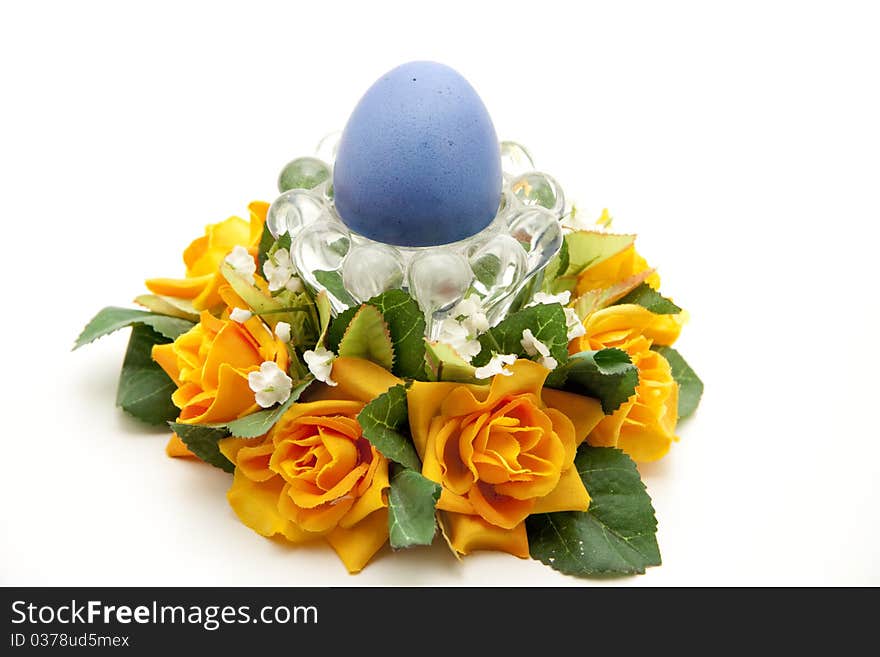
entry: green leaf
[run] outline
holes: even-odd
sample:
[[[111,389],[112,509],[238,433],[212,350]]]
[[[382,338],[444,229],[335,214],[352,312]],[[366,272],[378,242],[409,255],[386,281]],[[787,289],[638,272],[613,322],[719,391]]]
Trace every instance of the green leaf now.
[[[675,304],[670,300],[661,295],[646,283],[642,283],[633,290],[618,300],[616,304],[636,304],[644,307],[653,313],[658,314],[675,314],[680,313],[682,309]]]
[[[266,314],[274,317],[276,322],[279,321],[278,315],[285,309],[282,303],[268,294],[263,292],[242,275],[234,270],[228,263],[224,262],[220,269],[221,273],[235,292],[254,313],[262,315]]]
[[[135,417],[150,424],[162,424],[177,417],[178,410],[171,401],[171,397],[177,386],[152,358],[151,353],[153,345],[166,343],[170,340],[143,324],[138,323],[133,326],[118,383],[116,405]]]
[[[393,365],[394,353],[392,342],[388,327],[380,311],[371,305],[363,305],[357,312],[348,327],[339,345],[338,355],[365,359],[373,362],[390,371]]]
[[[421,462],[408,434],[409,428],[406,389],[404,385],[396,385],[377,397],[366,405],[359,414],[357,419],[362,428],[363,436],[369,440],[385,457],[415,471],[421,471]]]
[[[316,342],[319,345],[324,343],[329,330],[332,318],[332,308],[326,291],[321,290],[315,298],[315,304],[319,320],[319,336]]]
[[[191,301],[168,296],[151,294],[143,294],[134,299],[135,303],[145,307],[154,313],[184,319],[194,323],[199,321],[199,313],[193,306]]]
[[[151,313],[147,311],[117,307],[105,307],[88,323],[76,340],[74,350],[115,331],[136,324],[147,325],[163,336],[171,340],[193,328],[193,323],[184,319]]]
[[[315,379],[311,377],[299,383],[292,389],[290,397],[281,405],[273,409],[268,409],[254,413],[228,423],[226,426],[232,436],[239,438],[251,438],[261,436],[267,433],[281,417],[309,386]]]
[[[585,351],[571,356],[567,362],[553,371],[545,384],[551,387],[560,388],[600,400],[604,414],[611,414],[634,393],[639,381],[638,370],[624,351],[614,348],[595,351]]]
[[[544,289],[548,292],[555,294],[566,290],[571,291],[576,287],[577,277],[582,271],[599,264],[623,251],[634,243],[636,235],[622,235],[595,231],[576,231],[566,235],[564,240],[567,247],[569,262],[565,270],[559,269],[558,274],[550,280],[545,280]]]
[[[219,451],[218,440],[228,437],[228,432],[225,428],[169,422],[170,427],[194,454],[202,460],[223,470],[230,473],[234,472],[234,465]]]
[[[395,289],[384,292],[368,301],[367,304],[375,307],[381,312],[390,332],[394,351],[393,374],[403,378],[424,378],[425,370],[425,347],[424,338],[426,325],[424,315],[415,300],[402,290]]]
[[[587,316],[596,311],[611,305],[641,284],[654,273],[653,268],[633,275],[604,288],[589,290],[575,300],[573,307],[579,318],[583,321]]]
[[[327,333],[326,342],[326,346],[328,350],[338,353],[339,345],[348,327],[355,315],[359,310],[361,306],[352,306],[341,313],[331,322]]]
[[[656,539],[657,523],[651,501],[635,465],[625,453],[613,448],[590,447],[585,444],[579,448],[574,464],[591,497],[590,509],[586,512],[564,512],[531,515],[526,521],[531,556],[563,573],[576,576],[606,576],[642,574],[647,567],[660,565],[661,559]]]
[[[275,239],[269,230],[268,221],[265,221],[258,248],[258,272],[262,274],[265,262],[268,258],[270,251],[275,244]]]
[[[655,346],[651,348],[662,355],[670,364],[673,378],[679,385],[678,414],[679,419],[689,417],[697,408],[700,402],[704,387],[703,383],[678,351],[669,346]]]
[[[356,306],[357,302],[345,289],[341,274],[336,271],[317,270],[314,273],[315,278],[326,290],[340,301],[349,306]]]
[[[462,358],[451,346],[441,342],[432,343],[425,341],[427,373],[430,380],[435,381],[476,382],[475,372],[476,368]]]
[[[388,498],[389,510],[389,536],[391,548],[398,549],[419,545],[431,545],[436,531],[435,508],[441,492],[441,486],[425,477],[415,470],[407,468],[398,468],[391,478]]]
[[[551,259],[544,271],[544,279],[542,283],[542,291],[549,292],[556,280],[566,272],[570,263],[570,253],[568,243],[564,238],[559,252]]]
[[[530,329],[537,340],[545,344],[560,365],[568,359],[567,346],[568,342],[566,320],[562,306],[557,303],[536,305],[519,311],[507,316],[504,320],[478,337],[482,349],[471,362],[476,368],[487,364],[494,353],[503,354],[515,354],[524,358],[529,358],[521,344],[523,330]]]

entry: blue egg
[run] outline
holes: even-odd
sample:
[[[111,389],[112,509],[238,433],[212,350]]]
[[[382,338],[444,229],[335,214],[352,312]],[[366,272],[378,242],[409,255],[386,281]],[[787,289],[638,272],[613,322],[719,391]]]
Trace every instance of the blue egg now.
[[[334,194],[337,211],[349,228],[373,240],[403,246],[426,246],[450,243],[472,236],[490,224],[497,213],[501,195],[502,179],[499,143],[489,114],[476,92],[459,73],[440,63],[418,61],[401,65],[384,75],[367,91],[353,111],[340,140],[333,175]]]

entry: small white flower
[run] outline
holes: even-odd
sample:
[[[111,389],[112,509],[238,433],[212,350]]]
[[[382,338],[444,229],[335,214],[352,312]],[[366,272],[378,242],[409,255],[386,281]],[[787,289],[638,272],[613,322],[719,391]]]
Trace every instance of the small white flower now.
[[[230,319],[236,322],[241,324],[249,320],[254,315],[251,311],[236,307],[230,312]]]
[[[259,371],[255,371],[248,374],[248,381],[250,389],[255,392],[256,402],[263,408],[268,408],[277,403],[284,403],[290,396],[292,388],[292,379],[272,361],[266,361],[261,364]]]
[[[532,357],[540,355],[538,362],[548,369],[552,370],[556,368],[559,363],[550,355],[550,351],[548,347],[536,338],[530,329],[525,329],[522,335],[521,344],[528,355]]]
[[[276,325],[274,330],[275,334],[281,341],[286,343],[290,342],[291,338],[291,326],[288,322],[279,321]]]
[[[518,357],[514,354],[495,354],[486,365],[475,369],[475,377],[479,379],[487,379],[497,375],[511,376],[514,373],[504,366],[515,363]]]
[[[253,258],[245,247],[239,245],[234,247],[234,249],[226,256],[225,261],[232,269],[243,276],[252,286],[255,282],[254,277],[256,270],[256,264]]]
[[[442,321],[438,341],[448,345],[454,349],[462,358],[468,362],[481,351],[481,344],[476,340],[471,338],[470,332],[462,323],[450,318],[448,318]]]
[[[310,372],[314,375],[317,380],[321,381],[330,386],[336,386],[338,383],[331,379],[332,363],[336,356],[333,352],[320,345],[318,345],[314,351],[310,350],[304,352],[303,357],[307,365]]]
[[[533,300],[525,307],[530,307],[538,305],[559,303],[564,307],[570,302],[570,291],[565,291],[555,295],[551,295],[543,292],[539,292],[534,295]]]
[[[265,262],[263,268],[263,272],[267,280],[270,292],[280,290],[288,286],[296,272],[288,250],[283,248],[278,248]]]
[[[577,313],[573,308],[564,308],[566,320],[567,332],[567,339],[570,341],[585,334],[586,330]]]
[[[298,276],[292,276],[285,285],[285,289],[295,293],[299,293],[304,291],[304,287],[302,282]]]

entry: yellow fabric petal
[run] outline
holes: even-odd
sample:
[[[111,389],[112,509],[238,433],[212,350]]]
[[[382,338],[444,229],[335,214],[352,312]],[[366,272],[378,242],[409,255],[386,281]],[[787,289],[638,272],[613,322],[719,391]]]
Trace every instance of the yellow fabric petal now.
[[[197,458],[188,448],[179,437],[176,433],[172,433],[166,446],[166,454],[170,457],[182,457]]]
[[[147,288],[155,294],[187,299],[195,299],[213,279],[213,274],[182,279],[162,278],[158,278],[148,279],[145,283]]]
[[[404,382],[384,368],[370,361],[364,359],[348,357],[339,357],[334,360],[331,377],[338,385],[332,388],[332,393],[335,399],[351,399],[367,403],[394,386]]]
[[[654,315],[653,320],[644,330],[644,335],[653,341],[654,344],[668,346],[673,344],[678,338],[683,326],[687,321],[689,317],[687,311],[682,311],[681,313],[673,315]]]
[[[357,573],[363,568],[385,543],[388,539],[388,510],[383,508],[372,513],[359,523],[349,528],[338,527],[325,536],[326,541],[336,552],[350,573]]]
[[[407,391],[407,397],[410,429],[416,449],[422,459],[425,458],[428,431],[433,418],[437,416],[446,397],[461,384],[449,382],[423,382],[415,381]]]
[[[542,392],[543,401],[548,407],[556,409],[570,419],[574,426],[575,438],[575,444],[580,445],[600,421],[605,417],[600,402],[595,399],[564,391],[546,388]]]
[[[238,454],[241,449],[245,447],[254,447],[264,442],[265,438],[263,436],[249,439],[233,437],[224,438],[218,441],[218,445],[220,452],[230,460],[233,464],[238,465]]]
[[[464,497],[453,493],[445,487],[441,489],[441,494],[437,504],[436,508],[441,510],[470,515],[477,514],[472,504]]]
[[[529,558],[529,550],[525,524],[521,523],[510,529],[504,529],[490,524],[477,516],[446,512],[444,516],[444,522],[450,543],[455,550],[463,555],[479,550],[495,550],[507,552],[521,558]]]
[[[246,374],[239,372],[227,364],[221,364],[219,368],[219,380],[216,396],[205,412],[194,417],[186,417],[185,422],[191,424],[207,424],[228,422],[258,410],[259,406],[254,402],[254,395],[249,386]]]
[[[374,458],[377,462],[377,466],[372,474],[372,481],[367,489],[355,502],[351,509],[339,522],[339,526],[343,528],[350,528],[364,520],[367,516],[382,508],[388,507],[385,491],[389,488],[388,461],[380,455],[374,454]]]
[[[261,483],[254,482],[236,470],[232,485],[227,493],[227,498],[235,513],[244,524],[259,534],[269,537],[281,533],[290,541],[299,543],[315,539],[315,537],[294,527],[280,515],[277,508],[279,499],[283,486],[283,482],[280,477]]]
[[[531,513],[548,513],[562,511],[587,511],[590,503],[590,497],[575,467],[571,467],[562,473],[559,482],[554,490],[546,496],[537,500]]]
[[[263,230],[270,204],[262,201],[253,201],[248,206],[250,218],[249,229],[250,233],[249,238],[249,247],[257,246],[262,236]]]
[[[180,372],[177,357],[174,347],[174,343],[153,345],[151,353],[152,358],[174,382],[178,387],[180,384],[179,376]]]

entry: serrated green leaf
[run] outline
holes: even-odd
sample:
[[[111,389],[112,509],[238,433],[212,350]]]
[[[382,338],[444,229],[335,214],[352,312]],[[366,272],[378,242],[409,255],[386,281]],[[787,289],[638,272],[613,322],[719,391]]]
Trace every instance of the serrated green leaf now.
[[[262,274],[265,263],[268,257],[270,249],[275,245],[275,239],[269,230],[268,221],[264,223],[264,224],[258,248],[258,272]]]
[[[380,311],[373,306],[363,304],[357,312],[348,327],[339,345],[338,355],[369,360],[390,371],[394,361],[394,352],[389,329]]]
[[[319,336],[316,342],[317,345],[324,344],[332,321],[332,308],[326,291],[321,290],[315,298],[315,304],[319,320]]]
[[[353,306],[340,313],[331,323],[328,330],[326,340],[326,345],[328,350],[338,353],[339,345],[350,323],[361,306]]]
[[[262,410],[230,422],[226,426],[232,436],[239,438],[251,438],[265,435],[290,407],[295,402],[314,380],[310,377],[293,388],[290,396],[283,404],[273,409]]]
[[[340,301],[348,306],[356,306],[357,302],[348,292],[345,288],[341,274],[336,271],[317,270],[314,273],[315,278],[326,290]]]
[[[633,290],[618,300],[616,304],[634,304],[642,306],[653,313],[658,314],[678,314],[683,310],[670,300],[661,295],[646,283],[642,283]]]
[[[382,293],[366,302],[380,311],[390,331],[394,353],[393,374],[403,378],[424,378],[425,348],[424,338],[426,325],[424,315],[413,298],[403,290],[394,289]]]
[[[526,521],[531,556],[563,573],[580,577],[642,574],[647,567],[660,565],[661,559],[656,539],[657,522],[651,502],[634,463],[625,453],[613,448],[591,447],[585,444],[579,448],[574,465],[591,497],[590,509],[586,512],[565,512],[531,515]]]
[[[179,411],[171,401],[171,397],[176,388],[174,383],[156,362],[152,360],[151,352],[154,345],[167,343],[169,340],[144,324],[137,323],[133,327],[118,382],[116,404],[134,417],[151,424],[162,424],[177,417]]]
[[[421,462],[408,434],[409,430],[408,409],[405,385],[396,385],[377,397],[366,405],[359,414],[357,419],[362,428],[363,436],[388,459],[417,471],[421,470]]]
[[[564,238],[560,250],[550,261],[544,271],[544,279],[542,283],[542,291],[551,293],[555,281],[567,271],[570,263],[570,256],[568,243]]]
[[[633,275],[604,288],[589,290],[574,301],[573,307],[579,318],[583,321],[587,316],[596,311],[611,305],[636,288],[655,272],[653,268]]]
[[[432,343],[425,341],[427,373],[430,381],[444,381],[476,383],[475,367],[466,361],[449,345],[441,342]]]
[[[670,364],[674,380],[679,384],[678,415],[679,419],[687,418],[696,410],[700,402],[704,387],[704,384],[677,350],[667,346],[656,346],[651,348],[663,356]]]
[[[441,493],[441,486],[425,477],[415,470],[407,468],[397,468],[390,480],[390,487],[388,499],[389,509],[389,537],[391,548],[398,549],[421,545],[431,545],[436,531],[436,505]]]
[[[105,307],[89,322],[78,337],[73,349],[77,349],[99,338],[134,324],[140,324],[149,326],[163,336],[171,340],[193,328],[193,322],[177,317],[171,317],[141,310],[116,307]]]
[[[563,238],[568,247],[569,261],[568,267],[545,285],[546,290],[554,294],[565,291],[572,291],[576,287],[578,274],[601,263],[626,249],[634,243],[636,235],[624,235],[595,231],[588,231],[582,230],[570,233]]]
[[[218,441],[229,436],[228,432],[225,428],[211,427],[199,425],[193,425],[169,422],[170,427],[193,454],[202,460],[229,473],[234,472],[234,464],[227,459],[219,450]]]
[[[601,402],[604,414],[611,414],[634,393],[639,381],[638,370],[624,351],[614,348],[595,351],[585,351],[571,356],[565,364],[557,368],[547,378],[546,385],[597,399]]]
[[[199,321],[199,313],[194,307],[191,301],[162,295],[150,294],[143,294],[134,299],[135,303],[143,306],[154,313],[187,320],[194,323]]]
[[[482,349],[471,362],[476,368],[487,364],[494,353],[503,354],[515,354],[524,358],[529,358],[521,344],[523,330],[530,329],[537,340],[547,346],[552,356],[561,365],[568,359],[567,343],[568,344],[565,313],[561,305],[557,303],[536,305],[508,315],[503,321],[478,337]]]

